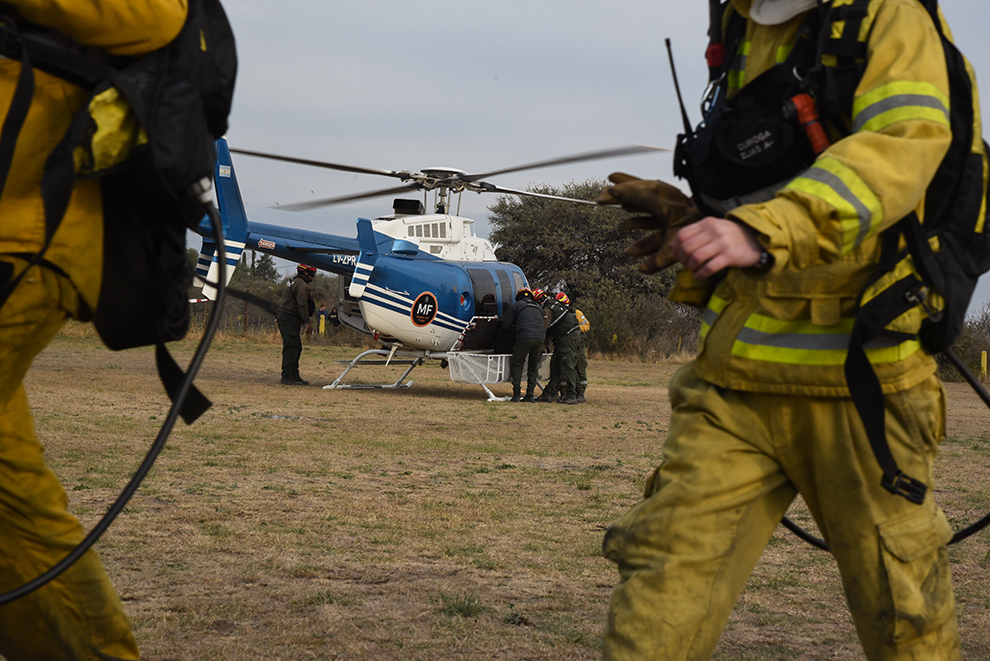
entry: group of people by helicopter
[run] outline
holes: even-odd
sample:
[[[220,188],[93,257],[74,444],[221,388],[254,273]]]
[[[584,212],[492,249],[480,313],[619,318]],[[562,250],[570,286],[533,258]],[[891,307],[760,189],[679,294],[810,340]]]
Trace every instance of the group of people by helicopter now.
[[[584,403],[587,384],[587,342],[585,334],[591,327],[581,310],[572,309],[570,300],[565,292],[551,296],[541,288],[520,288],[515,301],[501,321],[503,338],[512,338],[510,378],[513,385],[512,402],[530,402],[557,403],[573,405]],[[535,396],[542,354],[552,346],[553,351],[550,363],[550,376],[540,396]],[[526,394],[522,395],[522,371],[528,360]],[[503,339],[504,347],[509,343]]]

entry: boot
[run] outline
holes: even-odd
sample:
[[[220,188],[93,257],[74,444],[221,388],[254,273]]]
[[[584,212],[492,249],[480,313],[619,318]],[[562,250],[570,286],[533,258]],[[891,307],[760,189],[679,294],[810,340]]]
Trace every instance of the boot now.
[[[528,387],[525,398],[521,401],[531,403],[535,403],[534,393],[535,389],[534,387]]]
[[[509,402],[521,402],[521,386],[513,386],[513,394]]]
[[[578,403],[585,403],[586,399],[583,392],[579,392],[576,396]]]
[[[557,401],[557,397],[552,393],[548,390],[544,390],[540,396],[535,398],[535,402],[548,403],[553,403]]]
[[[556,403],[561,404],[575,405],[579,403],[578,399],[576,397],[573,393],[567,393],[566,395],[562,395],[560,399]]]

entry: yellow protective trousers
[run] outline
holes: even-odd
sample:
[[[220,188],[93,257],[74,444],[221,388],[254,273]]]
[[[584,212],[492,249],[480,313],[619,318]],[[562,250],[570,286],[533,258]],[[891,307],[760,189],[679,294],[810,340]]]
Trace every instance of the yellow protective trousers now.
[[[648,481],[645,498],[608,530],[603,543],[603,554],[618,565],[620,580],[611,598],[602,658],[611,661],[709,660],[735,602],[763,550],[797,492],[802,495],[838,563],[847,601],[868,660],[948,661],[961,658],[946,544],[951,538],[951,528],[929,492],[923,505],[914,504],[881,488],[881,473],[851,399],[741,392],[718,387],[696,377],[691,363],[676,373],[670,388],[672,416],[661,464]],[[932,484],[932,467],[945,427],[945,397],[940,382],[933,376],[915,387],[886,396],[886,423],[890,449],[902,471]]]
[[[40,575],[67,555],[86,536],[79,521],[67,511],[67,495],[53,471],[46,464],[28,405],[23,379],[35,356],[48,344],[68,316],[76,314],[80,300],[71,282],[49,269],[32,267],[0,310],[0,592],[7,592]],[[0,654],[9,661],[34,660],[80,660],[139,659],[139,654],[128,619],[95,551],[90,550],[56,579],[23,598],[0,608]],[[27,263],[11,259],[17,272]]]

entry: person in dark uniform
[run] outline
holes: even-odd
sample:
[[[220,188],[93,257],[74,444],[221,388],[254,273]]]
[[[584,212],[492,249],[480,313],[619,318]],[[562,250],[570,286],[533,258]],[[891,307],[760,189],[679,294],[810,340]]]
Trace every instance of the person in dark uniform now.
[[[575,315],[570,309],[569,297],[561,291],[545,306],[549,317],[548,337],[553,340],[553,355],[551,359],[550,379],[542,395],[537,401],[544,402],[554,402],[566,404],[579,404],[577,396],[577,382],[576,369],[580,338],[579,326]]]
[[[542,352],[545,339],[545,325],[543,308],[533,300],[532,292],[524,287],[517,292],[516,300],[508,310],[502,321],[502,332],[506,334],[514,330],[514,339],[510,372],[513,386],[513,395],[510,401],[517,402],[521,401],[535,402],[534,394],[539,375],[539,363],[542,357]],[[521,397],[522,368],[528,356],[529,360],[527,376],[527,389],[525,398]]]
[[[277,324],[283,341],[281,385],[308,385],[308,382],[302,379],[299,372],[299,361],[302,349],[301,335],[303,326],[307,335],[312,334],[312,325],[309,320],[315,309],[309,285],[315,277],[317,268],[299,263],[297,267],[297,274],[287,285],[283,293],[277,315]]]

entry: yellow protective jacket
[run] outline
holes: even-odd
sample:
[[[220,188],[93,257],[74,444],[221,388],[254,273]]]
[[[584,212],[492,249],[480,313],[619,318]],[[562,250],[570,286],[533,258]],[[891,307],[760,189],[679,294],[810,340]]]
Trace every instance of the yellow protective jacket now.
[[[843,367],[858,296],[879,260],[881,232],[913,210],[923,219],[923,195],[950,144],[948,80],[940,38],[927,12],[917,0],[871,0],[859,37],[868,44],[866,66],[851,109],[852,134],[838,141],[819,156],[814,165],[784,187],[769,202],[739,206],[728,214],[756,230],[760,242],[776,259],[769,273],[731,269],[713,290],[682,272],[671,299],[705,306],[696,374],[718,386],[749,391],[848,397]],[[749,20],[741,49],[744,69],[730,74],[743,85],[788,56],[805,13],[777,26],[761,26]],[[934,372],[936,364],[916,339],[866,349],[886,393],[910,388]],[[917,309],[899,319],[897,330],[917,333],[923,314]],[[734,7],[746,19],[752,0],[733,0]],[[835,4],[850,4],[853,0],[833,0]]]
[[[35,92],[26,120],[18,138],[10,171],[0,202],[0,254],[39,252],[44,242],[44,215],[40,184],[46,158],[63,136],[74,114],[88,96],[87,92],[63,80],[35,69]],[[165,45],[177,35],[186,20],[187,0],[7,0],[7,5],[15,8],[22,17],[66,35],[82,46],[100,47],[115,55],[136,55],[152,51]],[[76,182],[63,222],[46,254],[46,259],[63,270],[70,278],[91,310],[95,309],[99,293],[102,264],[102,207],[99,181]],[[0,58],[0,117],[6,117],[20,70],[20,62]]]

